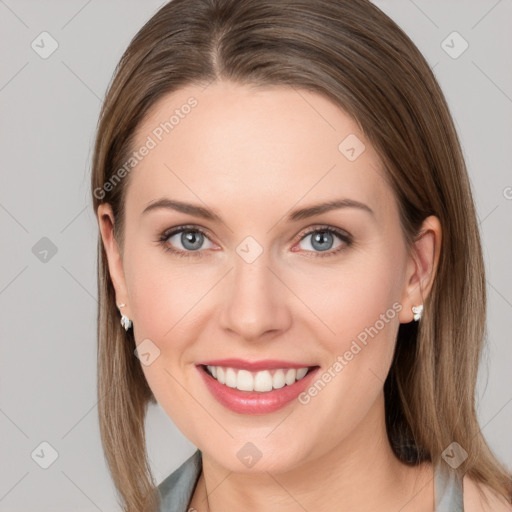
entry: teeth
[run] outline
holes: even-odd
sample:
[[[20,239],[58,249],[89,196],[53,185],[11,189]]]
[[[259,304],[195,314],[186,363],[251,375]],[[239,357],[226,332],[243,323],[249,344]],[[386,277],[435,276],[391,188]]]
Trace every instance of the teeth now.
[[[251,372],[244,369],[237,370],[229,367],[214,366],[208,365],[207,368],[211,375],[223,385],[243,391],[250,391],[267,392],[273,389],[279,389],[287,385],[291,385],[298,380],[302,379],[308,371],[307,367],[296,369],[289,368],[285,369],[266,370],[255,372]]]
[[[263,391],[261,392],[271,391],[273,387],[273,378],[268,370],[266,370],[257,372],[254,378],[254,390],[257,391]]]
[[[285,386],[286,382],[285,381],[285,375],[283,370],[279,368],[274,374],[272,381],[273,388],[278,389],[279,389]]]
[[[237,389],[244,391],[254,391],[254,379],[250,372],[246,370],[239,370],[237,377],[236,385]]]
[[[298,381],[299,380],[303,378],[306,374],[308,370],[308,368],[302,368],[298,370],[297,369],[297,373],[296,377]]]
[[[221,384],[225,384],[225,372],[223,368],[221,367],[216,367],[216,374],[217,372],[216,378]]]
[[[229,368],[227,368],[225,374],[225,385],[232,388],[236,388],[237,386],[237,375],[234,370],[235,369]]]

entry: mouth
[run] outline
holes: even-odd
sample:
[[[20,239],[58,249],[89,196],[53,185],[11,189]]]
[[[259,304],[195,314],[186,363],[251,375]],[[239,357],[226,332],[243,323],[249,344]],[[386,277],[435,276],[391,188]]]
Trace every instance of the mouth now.
[[[308,387],[320,368],[318,365],[306,366],[286,364],[275,362],[262,369],[256,371],[232,365],[228,366],[217,364],[200,364],[196,365],[206,386],[215,399],[221,404],[231,410],[240,414],[266,414],[280,409],[294,400]],[[256,365],[261,368],[261,364]]]
[[[209,365],[200,365],[203,371],[223,385],[240,391],[251,392],[253,391],[263,393],[289,386],[302,379],[317,366],[293,368],[272,368],[256,371],[223,366]]]

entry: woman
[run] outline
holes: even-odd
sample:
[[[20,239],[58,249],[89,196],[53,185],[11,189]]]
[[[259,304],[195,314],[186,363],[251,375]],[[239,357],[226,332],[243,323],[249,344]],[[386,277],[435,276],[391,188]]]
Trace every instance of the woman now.
[[[102,440],[110,469],[125,510],[248,510],[511,511],[511,475],[490,450],[480,430],[473,402],[486,313],[484,268],[472,193],[459,142],[445,99],[424,57],[398,26],[369,1],[174,0],[161,8],[133,39],[120,62],[103,107],[94,153],[92,191],[99,224],[99,409]],[[148,404],[158,402],[198,451],[156,488],[145,450],[144,418]]]

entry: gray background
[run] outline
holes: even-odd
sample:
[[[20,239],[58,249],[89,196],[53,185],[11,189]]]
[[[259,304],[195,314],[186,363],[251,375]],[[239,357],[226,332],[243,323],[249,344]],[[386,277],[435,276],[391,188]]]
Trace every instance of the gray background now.
[[[162,0],[88,0],[56,1],[0,0],[0,132],[1,157],[0,219],[1,233],[0,314],[1,352],[0,363],[0,511],[118,511],[114,489],[102,454],[97,423],[96,390],[96,245],[97,227],[89,196],[90,161],[93,139],[102,97],[121,54],[139,28],[162,4]],[[375,0],[411,37],[429,61],[445,93],[458,128],[475,193],[488,275],[488,346],[479,376],[478,411],[481,426],[492,448],[512,469],[512,388],[510,319],[512,315],[512,175],[511,171],[512,111],[512,30],[512,1]],[[149,453],[155,475],[159,482],[195,450],[158,406],[152,408],[147,421]],[[456,59],[447,54],[441,43],[455,30],[469,43],[469,48]],[[58,44],[58,49],[45,60],[30,46],[34,40],[47,52],[52,41],[39,35],[46,30]],[[37,463],[50,462],[51,450],[39,445],[46,440],[59,456],[46,470]],[[446,43],[458,52],[462,40]]]

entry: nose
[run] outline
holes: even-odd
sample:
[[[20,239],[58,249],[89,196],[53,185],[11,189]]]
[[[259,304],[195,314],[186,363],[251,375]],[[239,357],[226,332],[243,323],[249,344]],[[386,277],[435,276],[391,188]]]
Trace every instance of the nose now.
[[[263,337],[274,336],[287,330],[290,326],[292,317],[289,307],[289,292],[278,275],[279,273],[271,266],[271,262],[265,251],[254,261],[250,263],[235,254],[234,269],[228,275],[224,286],[225,300],[221,303],[222,310],[220,316],[221,327],[248,341],[259,339]]]

